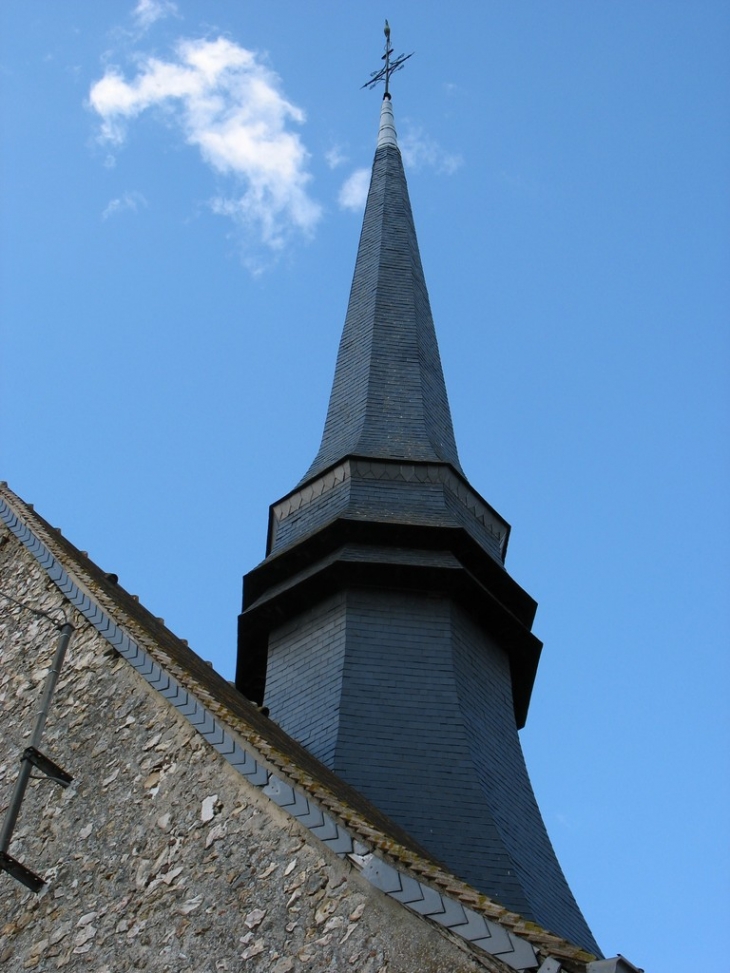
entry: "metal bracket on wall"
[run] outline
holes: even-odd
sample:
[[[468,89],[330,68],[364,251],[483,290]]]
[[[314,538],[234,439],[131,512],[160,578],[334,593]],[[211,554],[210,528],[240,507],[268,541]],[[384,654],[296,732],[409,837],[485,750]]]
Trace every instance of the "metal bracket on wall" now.
[[[21,755],[19,772],[0,836],[0,868],[35,893],[39,892],[45,883],[44,879],[11,856],[8,851],[33,766],[52,781],[66,788],[74,778],[38,749],[56,684],[74,627],[68,621],[61,626],[58,644],[51,667],[46,678],[40,709],[30,744]]]

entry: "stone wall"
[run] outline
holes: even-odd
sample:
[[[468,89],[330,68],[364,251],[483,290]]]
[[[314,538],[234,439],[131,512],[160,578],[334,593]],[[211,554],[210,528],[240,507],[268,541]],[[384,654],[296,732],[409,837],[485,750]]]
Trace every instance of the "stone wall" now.
[[[503,970],[501,962],[468,954],[458,941],[385,896],[240,776],[71,608],[21,544],[2,527],[0,531],[0,590],[20,602],[58,617],[60,608],[76,626],[40,748],[75,778],[67,791],[46,780],[31,781],[9,852],[48,881],[38,896],[0,872],[0,965],[5,970],[92,970],[103,973],[137,970],[207,973],[247,970],[278,973],[356,970],[371,973]],[[53,623],[4,598],[0,598],[0,816],[9,802],[20,756],[32,732],[44,679],[58,639]]]

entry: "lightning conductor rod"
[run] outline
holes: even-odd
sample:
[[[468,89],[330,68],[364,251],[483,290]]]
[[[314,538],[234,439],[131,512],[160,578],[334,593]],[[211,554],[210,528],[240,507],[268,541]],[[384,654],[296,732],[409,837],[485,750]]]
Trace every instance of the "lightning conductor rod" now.
[[[30,743],[29,749],[38,750],[54,692],[71,636],[75,627],[67,621],[60,628],[59,639],[51,667],[47,675],[40,708]],[[29,781],[33,764],[24,755],[10,804],[7,809],[0,840],[0,853],[7,852],[26,789]]]
[[[394,52],[390,45],[390,40],[391,28],[386,18],[384,29],[385,39],[386,37],[384,48],[385,52],[381,59],[386,63],[380,70],[371,73],[370,80],[360,87],[372,89],[381,81],[384,81],[385,87],[383,98],[390,99],[391,97],[389,88],[390,78],[396,71],[401,70],[405,62],[412,56],[414,52],[406,55],[402,54],[391,61],[391,56]]]

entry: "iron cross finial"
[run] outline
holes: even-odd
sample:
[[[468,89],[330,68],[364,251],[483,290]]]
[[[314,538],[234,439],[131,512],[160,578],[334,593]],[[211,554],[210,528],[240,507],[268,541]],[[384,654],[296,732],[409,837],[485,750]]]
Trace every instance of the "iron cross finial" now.
[[[413,52],[407,55],[403,54],[399,55],[395,60],[391,61],[391,56],[394,52],[390,45],[391,28],[386,18],[384,29],[385,39],[385,52],[381,59],[385,62],[383,67],[378,71],[372,73],[369,81],[362,85],[362,88],[374,88],[380,81],[384,81],[385,85],[384,98],[390,98],[389,84],[391,75],[401,69],[406,61],[412,56]]]

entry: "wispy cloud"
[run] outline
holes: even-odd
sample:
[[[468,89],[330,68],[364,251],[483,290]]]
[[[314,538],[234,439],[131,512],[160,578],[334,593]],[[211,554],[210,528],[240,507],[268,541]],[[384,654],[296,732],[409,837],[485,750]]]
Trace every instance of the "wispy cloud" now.
[[[341,208],[360,212],[364,208],[367,198],[371,173],[368,168],[361,168],[354,171],[343,184],[338,195],[338,202]]]
[[[177,14],[177,5],[171,0],[138,0],[133,12],[132,16],[138,28],[142,30],[147,30],[156,22],[169,16]]]
[[[143,194],[137,191],[128,191],[121,196],[111,200],[102,213],[102,219],[106,220],[110,217],[121,213],[125,211],[130,211],[135,213],[141,208],[146,208],[147,201]]]
[[[440,174],[452,175],[464,163],[460,155],[445,151],[436,141],[425,134],[423,130],[411,127],[398,141],[405,167],[412,170],[431,169]],[[362,211],[366,203],[371,172],[369,168],[358,168],[343,182],[338,195],[338,202],[341,208],[357,212]],[[332,160],[329,153],[324,156],[331,168],[341,160],[336,147],[331,150]]]
[[[434,140],[424,133],[422,129],[412,127],[403,137],[399,138],[399,144],[404,162],[407,167],[416,170],[424,168],[434,169],[437,173],[450,175],[457,171],[463,163],[462,157],[458,154],[447,152]]]
[[[256,54],[221,36],[215,40],[202,39],[182,40],[176,45],[174,58],[165,61],[151,56],[140,59],[137,75],[128,81],[117,68],[112,67],[90,88],[89,105],[101,118],[100,141],[118,149],[125,141],[128,125],[143,112],[157,109],[165,120],[181,129],[187,143],[196,147],[207,165],[218,174],[235,179],[235,193],[218,195],[212,203],[213,211],[231,217],[274,250],[280,249],[294,231],[310,234],[321,216],[321,208],[307,193],[309,155],[296,131],[290,126],[304,122],[304,112],[284,97],[278,76],[259,61]]]
[[[335,145],[325,153],[325,161],[330,169],[334,169],[339,167],[347,162],[348,158],[339,145]]]

